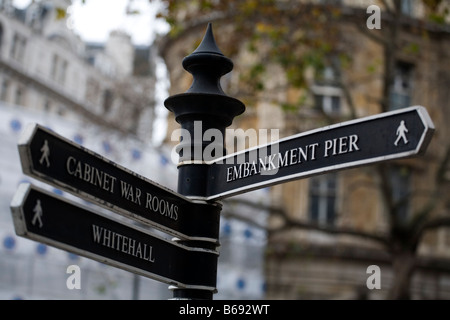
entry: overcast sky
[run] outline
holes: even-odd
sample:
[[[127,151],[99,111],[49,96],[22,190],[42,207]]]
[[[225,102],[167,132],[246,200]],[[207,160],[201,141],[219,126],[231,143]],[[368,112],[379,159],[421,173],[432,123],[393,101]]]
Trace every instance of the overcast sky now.
[[[134,44],[141,44],[148,45],[154,40],[155,32],[163,33],[167,31],[167,25],[161,21],[156,21],[155,17],[157,9],[157,5],[154,1],[151,3],[147,0],[85,0],[84,3],[80,0],[72,0],[73,3],[69,10],[69,17],[68,26],[72,28],[83,40],[88,41],[102,42],[105,41],[110,31],[118,29],[125,31],[131,35]],[[20,8],[26,7],[32,0],[14,0],[14,4]],[[130,12],[139,12],[136,14],[126,15],[127,5]]]

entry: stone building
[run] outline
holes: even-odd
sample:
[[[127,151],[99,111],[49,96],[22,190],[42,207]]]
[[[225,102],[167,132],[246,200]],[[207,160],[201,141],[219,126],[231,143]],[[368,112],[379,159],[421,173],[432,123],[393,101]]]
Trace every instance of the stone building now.
[[[314,30],[317,40],[338,35],[337,51],[350,59],[340,59],[341,66],[324,65],[319,72],[313,68],[304,68],[303,87],[295,86],[289,81],[294,75],[273,60],[267,60],[276,29],[271,27],[263,6],[252,8],[252,1],[232,1],[229,5],[200,7],[194,2],[173,9],[168,15],[176,22],[173,34],[160,42],[160,50],[168,66],[171,82],[170,94],[185,92],[193,79],[181,66],[181,60],[195,49],[204,33],[208,21],[212,23],[218,47],[234,62],[233,72],[222,79],[222,86],[227,94],[246,102],[246,112],[234,120],[233,128],[280,129],[280,138],[343,121],[415,105],[425,106],[437,128],[426,153],[420,157],[351,169],[277,185],[270,187],[272,213],[266,227],[269,231],[265,260],[266,299],[384,299],[389,298],[450,299],[450,234],[446,225],[449,213],[449,153],[448,110],[450,74],[450,27],[445,17],[438,23],[424,22],[429,10],[421,1],[400,1],[397,8],[389,1],[390,11],[380,1],[375,3],[381,8],[380,29],[368,29],[369,7],[374,1],[307,1],[289,2],[292,7],[283,7],[284,1],[275,1],[278,7],[293,12],[307,11],[324,24],[321,30]],[[375,264],[382,286],[374,289],[369,283]],[[255,49],[245,28],[267,40],[258,42]],[[262,90],[246,90],[250,81],[261,81]],[[168,118],[168,141],[177,125],[172,118]],[[309,57],[301,47],[296,53],[298,63]],[[298,38],[309,32],[298,22]],[[231,153],[235,150],[235,141],[226,140]],[[388,51],[390,40],[395,41],[394,50]],[[442,2],[439,11],[444,12],[448,3]],[[441,228],[434,228],[433,221],[439,221]],[[333,15],[320,14],[331,8]],[[296,221],[295,225],[286,225],[286,221]],[[260,16],[252,15],[259,9]]]
[[[49,0],[34,2],[24,9],[16,9],[9,0],[0,1],[0,101],[13,105],[20,105],[35,110],[56,113],[70,119],[83,118],[87,121],[109,128],[116,128],[125,133],[129,133],[150,141],[154,117],[155,66],[154,51],[151,46],[136,46],[132,44],[130,36],[121,31],[112,31],[106,43],[84,43],[67,25],[69,14],[67,10],[72,2],[68,0]]]

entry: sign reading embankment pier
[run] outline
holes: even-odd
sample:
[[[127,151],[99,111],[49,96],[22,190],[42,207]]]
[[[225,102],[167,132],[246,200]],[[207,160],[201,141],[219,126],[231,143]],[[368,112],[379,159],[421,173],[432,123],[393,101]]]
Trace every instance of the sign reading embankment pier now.
[[[81,146],[76,144],[37,124],[33,124],[27,127],[18,145],[22,168],[24,173],[78,196],[125,216],[149,225],[176,236],[182,239],[203,239],[217,242],[219,226],[219,207],[214,211],[218,214],[212,214],[204,209],[204,205],[213,206],[205,203],[200,204],[155,183]],[[197,223],[200,219],[209,223]]]
[[[68,251],[163,282],[185,288],[215,290],[216,274],[206,274],[198,265],[216,270],[217,252],[205,249],[190,248],[151,234],[142,229],[122,221],[117,221],[103,214],[97,213],[68,201],[61,197],[35,187],[25,182],[19,186],[11,203],[11,207],[16,233],[20,236],[47,244]]]
[[[217,199],[296,179],[347,168],[360,166],[388,160],[408,157],[425,152],[434,131],[434,126],[425,108],[420,106],[416,106],[349,121],[288,137],[271,144],[246,150],[216,160],[210,163],[209,174],[208,199]]]

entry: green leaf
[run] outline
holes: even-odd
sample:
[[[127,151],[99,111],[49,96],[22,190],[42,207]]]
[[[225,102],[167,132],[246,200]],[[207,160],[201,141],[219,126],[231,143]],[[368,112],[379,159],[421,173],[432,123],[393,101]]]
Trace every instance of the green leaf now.
[[[284,112],[290,113],[294,113],[298,111],[298,106],[293,104],[287,103],[283,103],[282,102],[281,107]]]
[[[65,9],[58,7],[56,7],[56,20],[61,20],[65,18],[66,17],[66,13]]]

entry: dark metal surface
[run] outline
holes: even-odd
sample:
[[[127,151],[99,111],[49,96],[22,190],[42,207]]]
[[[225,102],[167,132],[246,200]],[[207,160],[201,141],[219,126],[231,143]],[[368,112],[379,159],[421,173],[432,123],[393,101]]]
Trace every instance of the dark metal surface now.
[[[417,106],[350,121],[288,137],[270,145],[259,147],[219,159],[210,165],[208,192],[207,199],[218,199],[288,181],[333,171],[395,159],[408,157],[424,153],[434,131],[434,126],[425,108]],[[403,122],[407,131],[403,132],[397,131]],[[406,140],[401,139],[403,133]]]
[[[84,207],[79,206],[60,197],[28,184],[22,184],[18,189],[11,206],[16,233],[20,236],[37,241],[129,271],[163,282],[181,287],[214,290],[216,283],[216,275],[212,273],[205,273],[198,266],[215,269],[218,254],[214,251],[201,249],[190,248],[149,233],[142,229],[122,221],[118,221]]]
[[[231,124],[235,116],[244,112],[245,107],[242,102],[225,94],[220,85],[220,78],[232,70],[233,64],[230,59],[224,56],[217,46],[213,34],[211,25],[209,23],[204,37],[198,48],[190,55],[184,58],[182,66],[193,75],[193,82],[187,92],[169,97],[165,101],[165,106],[175,114],[175,119],[180,124],[182,129],[188,132],[190,139],[188,143],[184,142],[184,148],[179,148],[180,162],[178,169],[178,192],[186,196],[203,198],[207,195],[208,167],[203,158],[203,152],[210,142],[203,140],[204,133],[210,129],[219,130],[221,135],[220,141],[214,141],[217,147],[225,154],[225,128]],[[173,298],[178,299],[212,299],[214,291],[205,290],[195,290],[179,288],[174,288]],[[198,247],[210,248],[211,244],[191,241],[182,241],[186,246],[192,245]],[[206,273],[217,274],[217,264],[215,268],[200,267]],[[208,206],[204,206],[204,212],[207,213],[211,211]],[[204,225],[205,221],[196,220]]]

